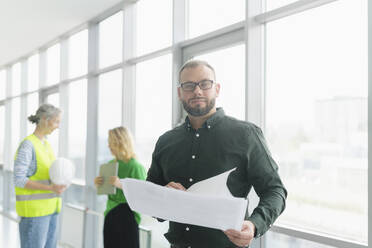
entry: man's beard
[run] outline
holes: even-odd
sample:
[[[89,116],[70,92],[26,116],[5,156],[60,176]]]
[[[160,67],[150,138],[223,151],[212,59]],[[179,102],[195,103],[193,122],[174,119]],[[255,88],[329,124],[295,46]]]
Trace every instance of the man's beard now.
[[[192,107],[183,100],[182,103],[184,108],[186,112],[192,116],[199,117],[199,116],[203,116],[209,113],[211,109],[215,106],[215,98],[211,99],[211,100],[206,102],[206,106],[203,108],[198,105],[195,107],[194,108]]]

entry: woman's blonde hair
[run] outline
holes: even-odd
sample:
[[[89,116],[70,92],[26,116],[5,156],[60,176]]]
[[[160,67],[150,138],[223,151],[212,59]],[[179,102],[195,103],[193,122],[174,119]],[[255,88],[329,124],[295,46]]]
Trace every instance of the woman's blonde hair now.
[[[109,135],[108,142],[109,140],[110,149],[112,153],[116,158],[116,159],[121,160],[127,162],[131,159],[136,157],[135,153],[134,152],[133,144],[130,132],[127,128],[120,126],[122,127],[117,127],[109,130]]]

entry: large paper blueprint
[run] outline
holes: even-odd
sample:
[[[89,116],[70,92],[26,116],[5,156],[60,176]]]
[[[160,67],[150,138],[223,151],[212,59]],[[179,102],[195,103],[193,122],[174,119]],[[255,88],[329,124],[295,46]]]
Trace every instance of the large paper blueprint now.
[[[163,219],[181,223],[196,225],[224,230],[231,229],[240,230],[243,222],[247,207],[247,200],[243,198],[236,198],[231,195],[226,185],[228,174],[232,171],[228,171],[219,175],[199,182],[191,186],[187,191],[183,191],[157,185],[153,183],[129,178],[120,180],[122,184],[125,196],[131,209],[140,213]]]

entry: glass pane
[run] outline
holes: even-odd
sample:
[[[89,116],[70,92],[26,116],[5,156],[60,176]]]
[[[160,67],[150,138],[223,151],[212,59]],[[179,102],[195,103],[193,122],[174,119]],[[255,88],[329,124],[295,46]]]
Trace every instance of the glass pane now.
[[[49,95],[48,95],[46,99],[46,103],[48,103],[54,105],[55,107],[59,107],[59,93],[54,93]]]
[[[5,133],[5,107],[4,105],[0,105],[0,164],[4,164],[4,147],[5,137],[4,139]],[[3,182],[2,180],[1,182]]]
[[[151,155],[154,149],[156,142],[161,134],[171,129],[172,121],[172,55],[166,55],[148,61],[137,64],[136,69],[136,133],[135,135],[137,147],[137,153],[139,160],[147,169],[151,164]],[[151,128],[148,127],[151,122]]]
[[[172,0],[160,0],[156,1],[150,0],[142,0],[137,2],[137,40],[137,54],[139,55],[151,52],[171,45],[172,39]]]
[[[216,74],[216,80],[221,86],[220,94],[217,99],[216,104],[217,107],[222,107],[226,114],[237,118],[243,120],[245,119],[245,49],[244,45],[240,45],[234,47],[221,50],[218,51],[197,56],[195,58],[207,61],[215,70]],[[234,60],[234,64],[230,62]]]
[[[0,100],[1,100],[5,99],[6,95],[6,70],[1,70],[0,73]]]
[[[16,213],[15,206],[16,202],[15,195],[15,191],[14,180],[10,180],[10,186],[9,184],[10,192],[10,209],[9,213],[15,215]],[[13,168],[12,169],[13,171]]]
[[[244,20],[245,16],[245,0],[236,0],[232,1],[222,0],[189,0],[189,37],[192,38],[215,30]]]
[[[332,246],[329,246],[301,239],[299,239],[289,236],[269,231],[264,236],[265,241],[264,239],[265,248],[274,248],[272,247],[279,248],[332,248]]]
[[[49,135],[48,140],[51,145],[53,150],[56,157],[58,157],[59,141],[59,129],[56,129]],[[55,93],[47,96],[46,100],[46,104],[47,103],[54,105],[54,106],[59,108],[59,93]],[[62,113],[62,117],[63,119],[63,115]]]
[[[123,40],[122,36],[123,32],[123,15],[122,10],[116,14],[106,19],[99,24],[99,67],[102,68],[118,63],[122,62],[122,52]]]
[[[59,43],[47,49],[47,85],[52,85],[58,83],[60,80],[60,45]]]
[[[39,105],[39,93],[37,92],[30,94],[27,97],[27,117],[36,113],[37,110]],[[35,128],[35,124],[32,123],[27,120],[27,134],[31,134],[34,130]]]
[[[32,56],[28,59],[28,86],[27,84],[28,91],[33,91],[38,89],[39,87],[39,55],[37,54]]]
[[[68,203],[75,205],[84,207],[85,203],[84,201],[85,199],[84,190],[84,186],[72,184],[64,193],[65,198],[64,199],[65,202]],[[102,235],[101,232],[100,235]]]
[[[87,82],[85,79],[80,81],[72,82],[69,86],[69,104],[68,143],[68,158],[74,162],[76,168],[75,177],[80,179],[85,180],[85,154],[87,118]]]
[[[99,163],[107,162],[109,160],[113,158],[110,151],[108,147],[108,130],[121,125],[122,121],[122,70],[115,70],[115,71],[104,74],[99,77],[99,95],[98,104],[99,102],[98,111],[98,146],[99,154],[98,159]]]
[[[267,51],[266,134],[273,154],[279,164],[281,174],[289,192],[287,208],[279,222],[327,233],[362,242],[367,242],[367,159],[368,149],[367,138],[368,134],[367,111],[368,78],[367,57],[367,0],[345,0],[336,2],[267,24]]]
[[[4,185],[3,183],[0,183],[0,211],[3,211],[3,201],[4,203],[3,199]],[[4,182],[4,177],[3,175],[4,171],[3,173],[3,168],[0,168],[0,182]],[[0,159],[0,163],[3,164],[3,160]]]
[[[11,140],[12,144],[11,149],[10,158],[13,158],[20,143],[21,139],[22,138],[23,139],[24,137],[20,137],[20,127],[21,129],[20,122],[20,97],[16,97],[11,100],[12,107],[11,116]],[[11,163],[10,168],[13,172],[13,163]]]
[[[88,30],[84,30],[70,37],[69,42],[69,78],[71,78],[79,76],[87,73],[88,57]]]
[[[269,11],[277,8],[282,7],[284,6],[298,1],[299,0],[266,0],[266,10]]]
[[[12,83],[11,81],[12,89],[12,96],[19,95],[21,92],[21,67],[20,63],[17,63],[12,66]]]

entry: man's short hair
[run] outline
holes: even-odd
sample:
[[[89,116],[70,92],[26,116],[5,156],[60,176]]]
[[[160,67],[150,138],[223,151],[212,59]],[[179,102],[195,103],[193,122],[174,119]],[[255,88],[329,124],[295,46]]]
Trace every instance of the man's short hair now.
[[[179,79],[180,79],[182,71],[188,68],[195,68],[199,66],[205,66],[212,70],[213,73],[215,78],[216,78],[215,70],[214,69],[208,62],[201,60],[189,60],[182,66],[179,72]]]

